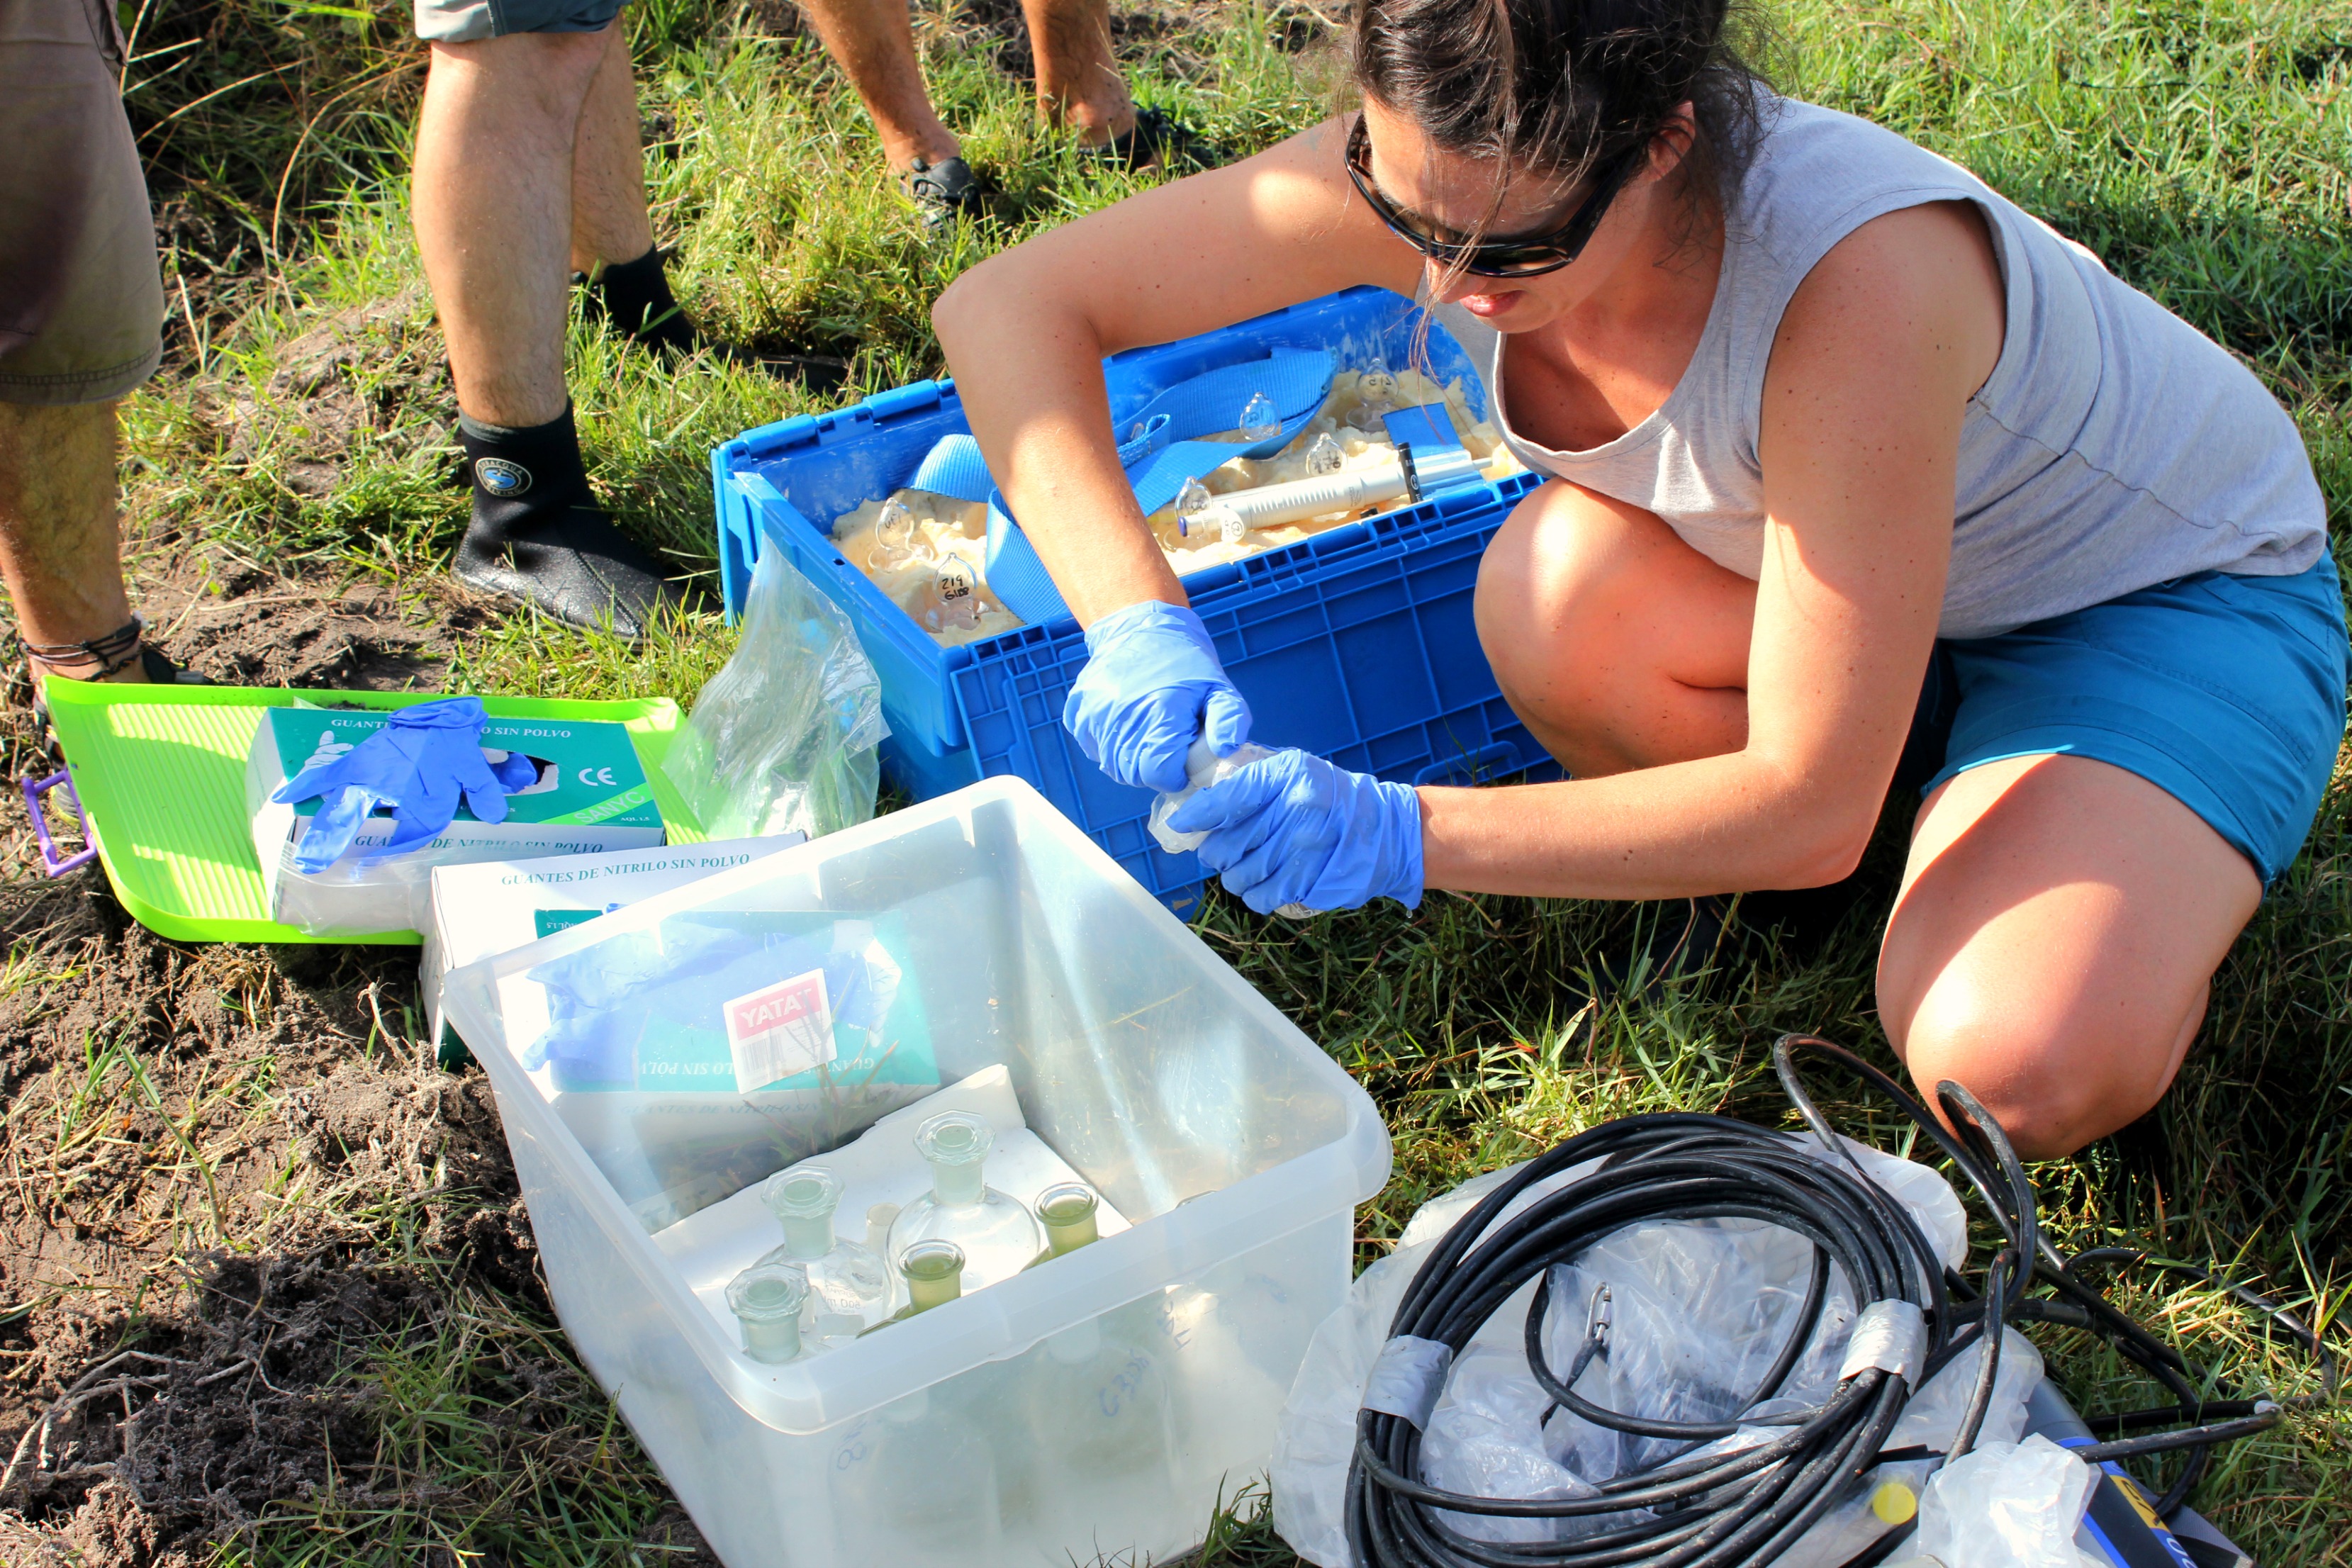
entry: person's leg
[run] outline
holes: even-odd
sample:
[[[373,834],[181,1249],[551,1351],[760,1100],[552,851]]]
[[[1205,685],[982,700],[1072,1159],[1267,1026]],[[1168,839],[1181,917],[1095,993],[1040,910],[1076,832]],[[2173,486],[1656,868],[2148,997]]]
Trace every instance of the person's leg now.
[[[831,58],[850,80],[874,124],[889,165],[899,173],[960,157],[961,146],[930,103],[914,44],[907,0],[803,0],[803,8]]]
[[[1527,496],[1498,531],[1481,563],[1474,606],[1480,639],[1507,701],[1540,743],[1575,776],[1590,777],[1727,752],[1746,743],[1746,666],[1754,616],[1755,584],[1702,557],[1652,513],[1555,479]]]
[[[0,568],[36,676],[135,681],[169,676],[169,662],[140,644],[121,567],[116,460],[116,405],[157,368],[164,309],[152,216],[140,158],[118,94],[122,43],[110,9],[90,0],[21,0],[0,21]]]
[[[646,202],[640,117],[625,27],[618,19],[602,34],[607,46],[581,111],[573,157],[572,270],[592,280],[590,304],[621,331],[649,347],[688,354],[704,346],[694,322],[681,310],[667,282],[664,257],[655,245]]]
[[[1100,145],[1135,127],[1137,113],[1115,55],[1110,30],[1108,0],[1022,0],[1035,61],[1035,83],[1040,108],[1049,123],[1076,132],[1082,145]]]
[[[414,162],[413,215],[421,255],[441,321],[461,412],[490,425],[517,428],[541,426],[562,416],[569,402],[562,374],[572,226],[574,142],[591,83],[604,64],[609,42],[602,33],[520,33],[465,43],[434,42]]]
[[[28,647],[58,648],[105,639],[132,621],[120,562],[115,456],[116,405],[110,402],[50,406],[0,402],[0,574],[16,611],[18,632]],[[134,641],[117,655],[121,668],[100,674],[114,660],[59,653],[34,659],[36,674],[136,681],[147,679]]]
[[[1482,559],[1474,603],[1479,638],[1506,700],[1538,742],[1574,776],[1591,777],[1727,752],[1746,743],[1746,665],[1754,616],[1755,585],[1697,554],[1654,514],[1555,479],[1521,500]],[[1729,905],[1714,897],[1669,900],[1634,921],[1633,951],[1597,959],[1595,983],[1637,994],[1667,977],[1716,964],[1724,950]]]
[[[2009,759],[1965,771],[1932,793],[1920,812],[1901,890],[1877,967],[1880,1017],[1928,1104],[1940,1080],[1961,1082],[1994,1114],[2026,1158],[2054,1158],[2125,1126],[2152,1108],[2172,1080],[2203,1017],[2211,976],[2260,900],[2260,880],[2248,860],[2185,805],[2132,772],[2088,758],[2051,754]]]
[[[593,277],[600,266],[637,261],[654,249],[645,183],[642,130],[625,25],[618,19],[602,33],[585,36],[602,39],[605,45],[579,114],[572,159],[571,270]]]
[[[524,600],[574,626],[604,626],[634,640],[660,604],[676,599],[656,562],[597,510],[585,477],[563,372],[577,153],[592,89],[619,48],[623,77],[608,94],[627,87],[617,22],[600,31],[525,32],[459,41],[435,38],[414,164],[413,208],[419,246],[446,335],[473,490],[472,520],[456,554],[457,577],[484,591]],[[611,208],[628,205],[616,152],[604,141],[613,111],[609,100],[590,133],[604,208],[590,219],[601,241],[618,234]]]

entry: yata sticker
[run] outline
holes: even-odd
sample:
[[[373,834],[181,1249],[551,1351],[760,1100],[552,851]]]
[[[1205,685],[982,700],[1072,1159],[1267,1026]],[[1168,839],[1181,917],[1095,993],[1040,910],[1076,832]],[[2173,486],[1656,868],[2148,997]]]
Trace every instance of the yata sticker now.
[[[834,1061],[836,1053],[831,1008],[823,969],[793,977],[725,1003],[724,1020],[739,1091],[749,1092]]]

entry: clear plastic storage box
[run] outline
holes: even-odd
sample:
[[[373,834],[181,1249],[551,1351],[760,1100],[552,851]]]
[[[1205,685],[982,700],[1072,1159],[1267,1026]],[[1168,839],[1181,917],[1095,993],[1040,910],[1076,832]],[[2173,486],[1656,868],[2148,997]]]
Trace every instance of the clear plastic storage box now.
[[[1342,1070],[1024,781],[1000,777],[667,893],[451,974],[446,1011],[491,1077],[558,1314],[583,1357],[729,1568],[808,1568],[935,1561],[985,1565],[1163,1560],[1201,1540],[1217,1500],[1265,1469],[1278,1411],[1314,1329],[1344,1297],[1356,1206],[1385,1184],[1390,1143],[1372,1103]],[[884,1115],[919,1104],[933,1082],[1010,1084],[1005,1108],[1124,1220],[1098,1241],[944,1305],[781,1366],[751,1359],[723,1301],[726,1281],[778,1239],[756,1187],[771,1173],[852,1142]],[[752,1094],[675,1080],[687,1051],[630,986],[665,984],[689,1001],[715,931],[736,955],[709,995],[821,963],[835,998],[835,1064]],[[602,987],[624,999],[610,1015],[583,1015]],[[647,954],[686,953],[675,984]]]

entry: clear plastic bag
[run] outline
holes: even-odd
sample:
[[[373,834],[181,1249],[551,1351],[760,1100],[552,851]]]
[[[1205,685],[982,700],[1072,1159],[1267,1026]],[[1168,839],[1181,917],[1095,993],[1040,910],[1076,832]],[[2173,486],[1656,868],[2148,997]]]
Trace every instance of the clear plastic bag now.
[[[2077,1568],[2083,1561],[2074,1541],[2097,1479],[2089,1468],[2064,1448],[2038,1435],[2019,1443],[1986,1442],[1942,1468],[1928,1483],[1920,1506],[1916,1549],[1948,1568]]]
[[[799,829],[813,837],[872,818],[878,783],[877,745],[889,732],[882,715],[878,679],[846,617],[773,548],[763,552],[752,576],[736,653],[704,687],[662,766],[707,834],[712,838],[761,837]]]
[[[1565,1371],[1585,1332],[1594,1293],[1605,1283],[1611,1295],[1610,1355],[1589,1367],[1576,1391],[1609,1409],[1685,1421],[1717,1420],[1743,1412],[1793,1326],[1809,1279],[1812,1247],[1797,1235],[1748,1220],[1646,1225],[1615,1233],[1552,1272],[1544,1335],[1553,1367]],[[1423,1436],[1423,1479],[1450,1490],[1499,1497],[1570,1499],[1681,1450],[1685,1443],[1627,1436],[1562,1411],[1542,1423],[1550,1402],[1527,1370],[1522,1327],[1536,1288],[1531,1279],[1493,1315],[1454,1362]],[[1512,1172],[1483,1175],[1424,1206],[1409,1224],[1397,1251],[1368,1269],[1312,1341],[1278,1426],[1272,1474],[1276,1525],[1296,1552],[1326,1568],[1349,1565],[1341,1510],[1363,1385],[1410,1280],[1453,1226]],[[1938,1255],[1955,1266],[1965,1258],[1965,1212],[1947,1182],[1928,1168],[1848,1142],[1844,1148],[1867,1176],[1904,1205]],[[1841,1272],[1833,1268],[1819,1322],[1777,1398],[1753,1407],[1758,1417],[1819,1402],[1834,1387],[1857,1307]],[[1900,1479],[1915,1492],[1925,1482],[1925,1464],[1873,1474],[1781,1559],[1792,1568],[1841,1563],[1887,1528],[1868,1512],[1872,1492],[1883,1480]],[[1982,1358],[1980,1348],[1958,1357],[1913,1398],[1887,1446],[1940,1446],[1953,1435]],[[2013,1440],[2042,1365],[2029,1342],[2008,1332],[1984,1437]],[[1635,1521],[1627,1514],[1556,1521],[1444,1515],[1464,1534],[1495,1542],[1558,1542]],[[1529,1189],[1496,1217],[1496,1225],[1590,1173],[1580,1164]],[[1787,1428],[1749,1426],[1707,1447],[1727,1452],[1772,1440]],[[1791,1141],[1820,1159],[1836,1158],[1808,1136]]]
[[[1171,854],[1187,853],[1199,847],[1208,836],[1206,831],[1188,833],[1177,831],[1168,826],[1169,816],[1199,791],[1226,779],[1251,763],[1274,755],[1273,750],[1247,742],[1224,757],[1217,756],[1205,739],[1195,739],[1187,754],[1188,783],[1183,789],[1159,795],[1149,813],[1148,829],[1162,849]]]

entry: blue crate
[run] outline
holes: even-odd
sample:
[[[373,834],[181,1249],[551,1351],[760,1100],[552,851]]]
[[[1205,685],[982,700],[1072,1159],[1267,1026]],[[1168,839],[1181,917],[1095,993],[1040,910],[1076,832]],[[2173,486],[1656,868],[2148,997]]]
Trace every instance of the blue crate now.
[[[891,737],[882,749],[886,773],[920,800],[1006,772],[1025,777],[1180,914],[1195,904],[1203,870],[1196,858],[1161,853],[1145,831],[1150,793],[1113,784],[1079,752],[1059,723],[1063,701],[1086,657],[1082,633],[1067,617],[943,650],[832,547],[834,519],[902,485],[934,441],[968,429],[951,383],[923,382],[874,397],[845,410],[758,428],[716,449],[712,460],[722,584],[730,618],[740,609],[758,552],[773,546],[848,613],[880,678]],[[1503,702],[1478,645],[1470,605],[1480,555],[1512,506],[1535,482],[1528,476],[1456,491],[1183,579],[1228,671],[1254,709],[1255,739],[1309,748],[1349,767],[1407,782],[1469,781],[1550,767],[1549,759]],[[1124,418],[1170,384],[1273,347],[1340,346],[1344,365],[1377,338],[1391,364],[1408,363],[1420,317],[1403,299],[1360,288],[1186,341],[1114,355],[1105,365],[1114,419]],[[1485,414],[1484,385],[1455,342],[1432,323],[1421,359],[1441,381],[1464,376],[1474,408]]]

